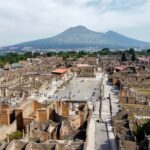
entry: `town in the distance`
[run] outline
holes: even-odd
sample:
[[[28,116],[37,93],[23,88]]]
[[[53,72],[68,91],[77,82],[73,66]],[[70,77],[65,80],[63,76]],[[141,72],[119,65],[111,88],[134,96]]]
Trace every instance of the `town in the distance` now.
[[[104,48],[97,50],[85,50],[53,51],[45,51],[43,52],[33,51],[9,52],[0,54],[0,150],[139,150],[148,150],[150,147],[150,62],[150,49],[143,50],[132,48],[122,50],[118,49],[114,51],[108,48]]]

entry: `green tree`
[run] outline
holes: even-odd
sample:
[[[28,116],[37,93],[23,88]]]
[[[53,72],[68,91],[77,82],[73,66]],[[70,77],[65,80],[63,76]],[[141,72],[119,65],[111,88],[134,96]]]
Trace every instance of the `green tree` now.
[[[127,61],[127,57],[125,52],[123,52],[121,57],[121,61]]]
[[[148,49],[147,52],[148,53],[150,54],[150,49]]]
[[[78,54],[78,58],[82,57],[86,55],[86,52],[82,51],[79,51]]]
[[[39,52],[35,52],[34,54],[33,52],[33,57],[35,58],[41,55],[40,54]]]
[[[100,53],[103,55],[108,55],[110,53],[110,49],[108,48],[103,48]]]
[[[131,56],[131,60],[133,61],[137,60],[136,59],[135,51],[133,49]]]
[[[27,52],[23,55],[27,58],[32,58],[33,57],[32,52]]]
[[[65,66],[67,67],[68,66],[67,59],[69,56],[68,55],[64,55],[62,60],[65,62]]]
[[[0,68],[3,68],[4,66],[3,62],[0,62]]]
[[[132,48],[130,48],[128,52],[130,54],[132,54],[136,51]]]

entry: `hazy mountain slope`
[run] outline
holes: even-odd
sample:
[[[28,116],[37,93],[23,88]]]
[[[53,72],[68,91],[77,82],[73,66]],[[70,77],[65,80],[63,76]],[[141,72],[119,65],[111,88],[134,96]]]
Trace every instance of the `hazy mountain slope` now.
[[[137,40],[130,38],[112,31],[107,31],[109,32],[103,33],[97,32],[90,30],[83,26],[76,26],[78,27],[74,27],[70,28],[63,32],[53,37],[49,38],[42,39],[28,42],[21,43],[13,46],[17,47],[20,49],[24,47],[44,48],[58,48],[62,49],[69,48],[74,48],[93,47],[97,47],[101,48],[105,47],[112,48],[120,48],[139,47],[143,48],[145,47],[149,47],[150,45],[150,43]]]

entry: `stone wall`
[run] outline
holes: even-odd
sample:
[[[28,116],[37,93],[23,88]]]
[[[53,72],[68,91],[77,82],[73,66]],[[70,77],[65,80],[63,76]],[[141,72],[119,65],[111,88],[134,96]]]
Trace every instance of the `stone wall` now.
[[[118,85],[119,83],[119,79],[117,79],[113,78],[112,81],[113,86],[114,85]]]
[[[9,109],[1,109],[0,112],[0,125],[10,125],[10,113]]]
[[[27,100],[22,103],[21,104],[19,108],[17,109],[22,109],[23,117],[28,117],[32,114],[33,114],[32,100]]]
[[[148,105],[148,102],[144,101],[140,101],[135,98],[137,97],[130,97],[124,96],[126,97],[120,97],[120,103],[131,104],[135,104],[144,105]]]
[[[59,115],[65,116],[69,116],[69,103],[66,103],[60,102]]]
[[[26,128],[27,126],[28,125],[35,119],[31,118],[23,118],[23,129],[25,129],[26,134],[27,132]]]
[[[36,121],[40,122],[45,121],[46,121],[48,117],[47,118],[48,113],[47,115],[47,109],[39,109],[37,110],[36,111]]]
[[[6,88],[2,87],[0,89],[0,97],[4,98],[4,97],[8,98],[13,97],[26,98],[31,95],[31,90],[16,88],[12,88],[12,89],[5,87]]]
[[[121,91],[120,89],[120,94],[118,94],[122,97],[126,96],[126,91],[122,89]]]
[[[59,102],[61,101],[55,101],[57,102],[53,102],[51,105],[51,108],[55,109],[56,113],[58,113],[60,115],[65,116],[69,116],[69,103]]]
[[[37,102],[38,101],[33,101],[32,104],[32,108],[34,113],[37,109],[41,109],[42,108],[42,104]]]
[[[16,129],[16,121],[13,122],[13,123],[8,126],[9,125],[6,125],[0,126],[0,140],[4,140],[7,136],[7,134],[10,134],[16,131],[17,127]]]

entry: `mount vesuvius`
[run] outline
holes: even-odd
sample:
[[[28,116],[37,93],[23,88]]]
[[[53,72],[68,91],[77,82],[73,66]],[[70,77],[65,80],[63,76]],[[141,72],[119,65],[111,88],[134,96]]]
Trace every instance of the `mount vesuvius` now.
[[[131,38],[125,36],[120,34],[113,31],[109,31],[105,33],[97,32],[91,30],[83,26],[75,26],[77,27],[72,27],[57,35],[53,37],[42,39],[26,42],[18,44],[11,46],[5,47],[4,49],[12,47],[16,47],[18,49],[23,49],[24,47],[28,47],[44,49],[70,49],[92,47],[103,48],[107,47],[108,48],[132,48],[130,47],[137,48],[146,48],[150,47],[150,43],[138,40]]]

